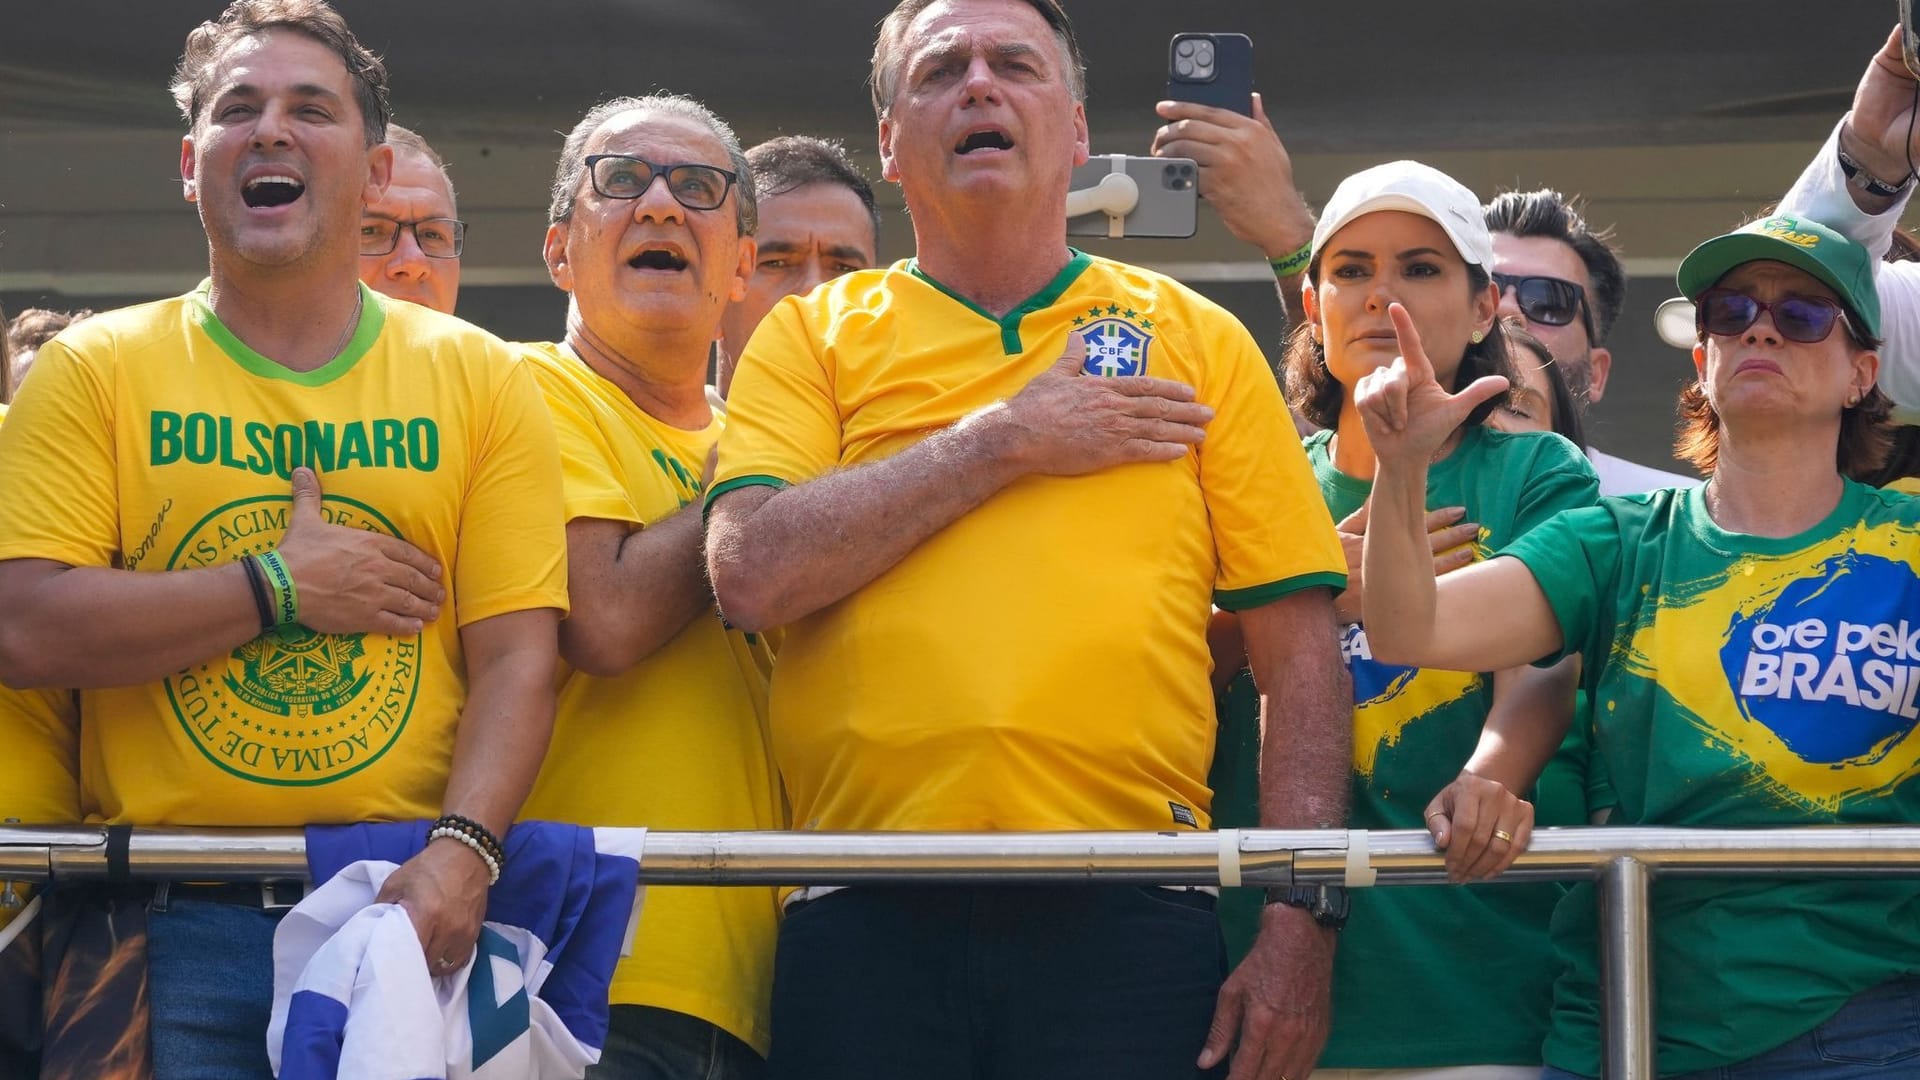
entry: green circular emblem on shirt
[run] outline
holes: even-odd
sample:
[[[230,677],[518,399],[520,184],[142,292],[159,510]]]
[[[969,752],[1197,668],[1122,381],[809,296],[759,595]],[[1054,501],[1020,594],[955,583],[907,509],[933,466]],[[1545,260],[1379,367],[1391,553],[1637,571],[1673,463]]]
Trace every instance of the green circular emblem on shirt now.
[[[294,625],[263,634],[226,654],[189,667],[164,680],[167,698],[190,740],[216,766],[244,779],[272,785],[319,785],[349,776],[379,759],[398,739],[414,706],[419,684],[419,634],[405,639],[373,634],[333,635]],[[192,527],[168,560],[168,570],[221,566],[276,546],[286,529],[292,498],[282,495],[238,500],[217,508]],[[321,510],[328,523],[399,537],[399,531],[378,511],[355,500],[327,494]]]

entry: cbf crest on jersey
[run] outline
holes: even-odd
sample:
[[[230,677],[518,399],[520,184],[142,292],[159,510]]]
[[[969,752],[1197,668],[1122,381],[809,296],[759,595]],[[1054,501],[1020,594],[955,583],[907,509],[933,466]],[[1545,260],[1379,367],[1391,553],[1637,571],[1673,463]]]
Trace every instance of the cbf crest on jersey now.
[[[1087,355],[1082,368],[1086,374],[1111,377],[1144,375],[1147,371],[1148,353],[1152,340],[1152,320],[1140,317],[1136,311],[1115,305],[1095,306],[1084,316],[1076,316],[1073,322],[1086,345]]]

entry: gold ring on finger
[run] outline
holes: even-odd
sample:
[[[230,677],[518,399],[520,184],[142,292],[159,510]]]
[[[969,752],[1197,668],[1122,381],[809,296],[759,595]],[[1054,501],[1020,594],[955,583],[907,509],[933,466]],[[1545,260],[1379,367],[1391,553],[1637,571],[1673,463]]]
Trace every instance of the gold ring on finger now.
[[[1508,843],[1513,843],[1513,835],[1505,830],[1497,829],[1492,834],[1495,838]]]

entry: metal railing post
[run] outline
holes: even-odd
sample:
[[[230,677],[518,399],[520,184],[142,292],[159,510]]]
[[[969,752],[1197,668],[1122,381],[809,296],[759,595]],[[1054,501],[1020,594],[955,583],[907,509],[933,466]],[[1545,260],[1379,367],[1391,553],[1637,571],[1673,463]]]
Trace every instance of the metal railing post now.
[[[1603,1045],[1603,1076],[1608,1080],[1655,1080],[1652,948],[1649,899],[1651,874],[1647,865],[1635,857],[1625,856],[1612,859],[1602,873],[1599,885]]]

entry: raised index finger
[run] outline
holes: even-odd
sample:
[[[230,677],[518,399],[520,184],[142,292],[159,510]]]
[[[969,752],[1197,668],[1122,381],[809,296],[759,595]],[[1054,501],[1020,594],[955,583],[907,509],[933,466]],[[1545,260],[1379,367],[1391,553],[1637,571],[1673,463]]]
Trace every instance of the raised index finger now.
[[[1412,384],[1435,381],[1435,375],[1430,361],[1425,351],[1418,331],[1409,313],[1399,302],[1389,304],[1388,312],[1394,326],[1400,355],[1404,360]]]

